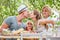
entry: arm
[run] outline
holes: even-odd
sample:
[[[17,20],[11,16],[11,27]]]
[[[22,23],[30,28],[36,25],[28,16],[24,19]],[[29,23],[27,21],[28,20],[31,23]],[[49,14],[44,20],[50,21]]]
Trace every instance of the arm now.
[[[1,26],[2,29],[7,29],[8,27],[8,23],[7,25],[4,21]]]
[[[39,20],[39,24],[45,24],[50,23],[54,25],[54,21],[52,20],[42,19],[44,20]]]
[[[5,23],[2,23],[0,30],[1,33],[3,30],[3,29],[7,29],[8,27],[9,26]]]
[[[52,20],[46,20],[47,23],[50,23],[54,25],[56,23]]]
[[[7,17],[9,18],[6,18],[3,22],[1,26],[1,30],[9,28],[10,22],[11,24],[11,17]]]
[[[38,27],[40,25],[44,25],[47,30],[48,30],[48,25],[46,24],[51,23],[54,27],[54,23],[55,24],[53,20],[43,19],[45,20],[39,20],[38,23]]]

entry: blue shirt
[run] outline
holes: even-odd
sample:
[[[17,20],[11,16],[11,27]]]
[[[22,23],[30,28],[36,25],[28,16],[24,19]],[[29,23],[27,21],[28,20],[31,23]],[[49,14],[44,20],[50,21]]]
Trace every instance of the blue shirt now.
[[[20,25],[18,25],[18,24],[16,16],[11,16],[4,20],[4,21],[8,26],[9,24],[9,30],[14,31],[12,30],[17,30],[21,28],[25,28],[26,26],[22,21]]]

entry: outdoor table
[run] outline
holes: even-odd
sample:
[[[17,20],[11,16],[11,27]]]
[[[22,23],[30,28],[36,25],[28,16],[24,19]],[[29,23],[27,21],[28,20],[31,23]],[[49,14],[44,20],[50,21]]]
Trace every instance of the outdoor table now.
[[[16,35],[0,35],[0,38],[6,38],[4,39],[9,38],[17,38],[17,40],[29,39],[31,38],[34,39],[41,39],[41,34],[39,33],[21,33],[20,36]]]
[[[32,39],[36,38],[37,39],[41,40],[41,34],[39,33],[21,33],[20,36],[11,36],[13,35],[9,36],[5,36],[1,35],[0,38],[17,38],[17,40],[29,39],[31,38]]]
[[[17,40],[20,40],[20,36],[6,36],[0,35],[0,38],[17,38]]]
[[[23,40],[23,38],[30,39],[30,38],[33,39],[33,38],[41,40],[42,38],[40,33],[22,33],[21,36],[21,40]]]
[[[30,34],[25,33],[27,34],[21,34],[21,36],[6,36],[0,35],[0,38],[17,38],[17,40],[23,40],[23,38],[30,39],[31,38],[35,38],[39,39],[41,37],[39,35],[41,34],[36,34],[28,33]]]
[[[51,36],[53,37],[47,37],[46,40],[60,40],[60,37],[55,37]]]
[[[36,38],[40,40],[44,39],[42,38],[42,34],[40,33],[21,33],[20,36],[12,36],[14,35],[7,36],[9,35],[5,36],[7,35],[3,36],[5,35],[0,35],[0,38],[17,38],[17,40],[23,40],[23,38],[29,39],[32,38]],[[50,40],[60,40],[60,30],[57,32],[57,36],[55,37],[51,36],[53,37],[44,37],[48,39],[45,40],[49,39]],[[59,26],[58,28],[60,29],[59,27],[60,27],[60,25],[56,25],[54,26]]]

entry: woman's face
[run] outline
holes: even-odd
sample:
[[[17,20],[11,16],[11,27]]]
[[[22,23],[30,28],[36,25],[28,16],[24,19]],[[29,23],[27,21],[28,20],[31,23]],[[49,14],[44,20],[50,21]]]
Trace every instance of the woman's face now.
[[[27,30],[31,30],[33,26],[31,23],[28,23],[27,26]]]
[[[36,19],[36,15],[33,14],[35,13],[31,13],[30,16],[31,19],[35,21]]]
[[[43,9],[42,12],[44,17],[48,17],[49,15],[49,11],[47,7]]]

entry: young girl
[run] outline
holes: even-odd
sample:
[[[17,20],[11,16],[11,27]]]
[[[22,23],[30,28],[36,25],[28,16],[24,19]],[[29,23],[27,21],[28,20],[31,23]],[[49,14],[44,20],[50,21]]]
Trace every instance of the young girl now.
[[[26,29],[25,30],[29,33],[35,33],[33,29],[33,23],[30,21],[28,21],[26,27]],[[36,38],[27,38],[29,39],[24,38],[24,40],[39,40]]]
[[[33,23],[30,21],[28,21],[26,27],[26,29],[25,30],[31,33],[34,33],[33,28]]]

